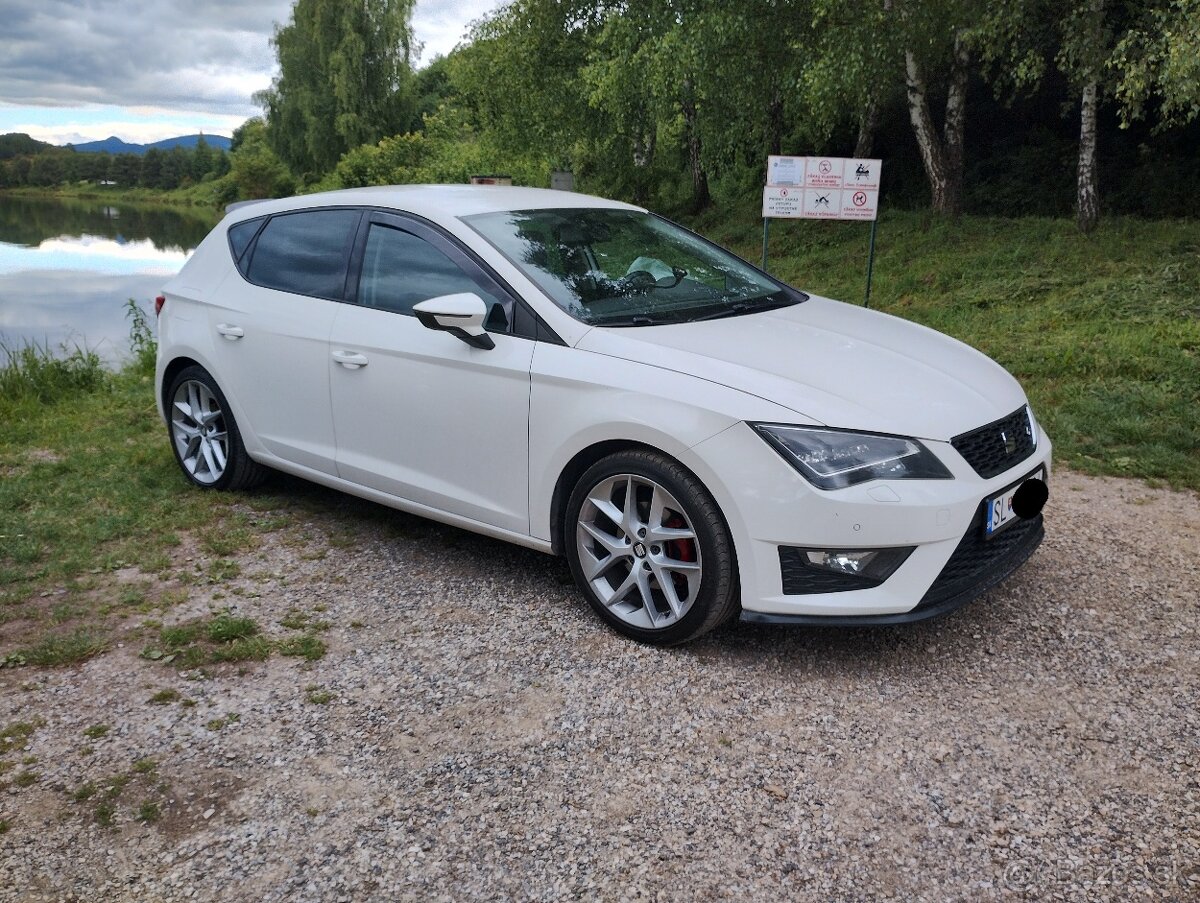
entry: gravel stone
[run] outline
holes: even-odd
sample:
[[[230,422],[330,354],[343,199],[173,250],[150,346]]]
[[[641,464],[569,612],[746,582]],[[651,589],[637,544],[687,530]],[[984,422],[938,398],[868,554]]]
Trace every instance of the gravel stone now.
[[[168,615],[177,621],[229,605],[274,631],[290,610],[325,606],[327,656],[310,664],[291,657],[184,673],[137,657],[145,642],[135,638],[78,668],[0,670],[0,723],[43,719],[19,756],[36,756],[36,783],[0,793],[0,901],[403,901],[539,899],[718,900],[1200,900],[1200,635],[1200,498],[1128,481],[1058,472],[1052,479],[1046,542],[1018,575],[956,614],[937,622],[892,628],[786,630],[735,625],[679,649],[641,647],[603,628],[571,586],[566,562],[402,515],[362,517],[363,505],[319,490],[296,526],[268,535],[221,598],[199,596]],[[89,780],[101,789],[147,756],[156,767],[119,791],[110,828],[70,795]],[[152,693],[171,687],[196,705],[148,705]],[[151,795],[162,803],[158,821],[138,822],[138,804]],[[96,722],[112,725],[108,736],[90,741],[82,732]],[[310,686],[330,693],[323,705],[308,700]]]

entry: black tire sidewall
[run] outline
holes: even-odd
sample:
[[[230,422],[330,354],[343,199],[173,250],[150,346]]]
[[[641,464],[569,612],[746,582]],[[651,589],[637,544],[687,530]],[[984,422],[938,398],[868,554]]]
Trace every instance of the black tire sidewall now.
[[[617,631],[640,642],[655,645],[671,645],[684,642],[704,632],[715,606],[726,606],[725,593],[736,592],[737,577],[732,544],[727,527],[715,501],[699,481],[679,464],[653,452],[631,451],[613,454],[594,464],[578,480],[568,502],[564,531],[564,546],[576,584],[596,613]],[[583,574],[577,551],[578,518],[588,493],[602,480],[623,473],[631,473],[655,481],[668,490],[685,509],[685,513],[695,532],[700,549],[703,572],[700,592],[683,618],[667,627],[659,629],[639,628],[620,619],[597,597]],[[700,509],[708,510],[710,506],[716,518],[700,516]]]

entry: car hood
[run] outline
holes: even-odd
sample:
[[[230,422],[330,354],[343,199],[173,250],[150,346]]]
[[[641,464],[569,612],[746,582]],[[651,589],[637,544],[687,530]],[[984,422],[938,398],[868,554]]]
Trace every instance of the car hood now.
[[[971,347],[933,330],[889,315],[815,296],[802,303],[772,311],[683,324],[629,328],[593,328],[576,345],[581,350],[644,363],[725,385],[792,409],[808,421],[834,427],[890,433],[942,441],[1009,414],[1026,401],[1021,387],[1007,371]]]

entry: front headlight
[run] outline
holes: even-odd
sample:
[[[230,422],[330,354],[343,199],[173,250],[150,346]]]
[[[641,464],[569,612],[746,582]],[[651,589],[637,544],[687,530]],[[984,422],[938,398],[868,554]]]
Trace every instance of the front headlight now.
[[[916,439],[805,427],[770,424],[750,424],[753,428],[811,483],[821,489],[837,489],[876,479],[952,479],[952,475],[934,454]]]

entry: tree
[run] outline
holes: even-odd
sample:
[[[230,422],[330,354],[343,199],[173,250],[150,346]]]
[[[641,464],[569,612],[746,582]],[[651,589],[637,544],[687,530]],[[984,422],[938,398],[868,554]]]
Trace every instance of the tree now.
[[[1121,107],[1122,126],[1127,127],[1132,121],[1142,118],[1152,101],[1158,100],[1160,128],[1187,123],[1200,116],[1200,0],[1162,0],[1152,4],[1119,40],[1107,64],[1117,77],[1116,95]]]
[[[142,187],[151,188],[161,188],[163,178],[166,155],[160,148],[150,147],[141,158],[141,162],[139,178],[139,183]]]
[[[294,192],[296,182],[268,144],[265,125],[261,119],[253,118],[234,131],[231,165],[231,176],[238,189],[239,196],[244,199],[252,199],[285,196]]]
[[[108,177],[118,185],[125,188],[134,187],[139,183],[141,172],[142,159],[133,153],[121,153],[113,156]]]
[[[1081,231],[1089,232],[1098,224],[1100,212],[1096,158],[1098,103],[1103,93],[1102,80],[1105,74],[1105,63],[1111,51],[1113,30],[1108,19],[1112,2],[1108,0],[1074,0],[1062,16],[1061,10],[1058,17],[1062,23],[1057,63],[1079,99],[1080,132],[1077,174],[1077,225]]]
[[[410,118],[412,75],[410,65],[412,45],[411,15],[415,0],[297,0],[288,24],[276,30],[273,40],[281,72],[270,88],[255,96],[266,112],[269,141],[281,159],[298,172],[314,175],[330,171],[344,152],[404,130]]]
[[[190,164],[190,176],[193,181],[198,183],[209,173],[214,170],[214,154],[212,149],[201,134],[192,153]]]

